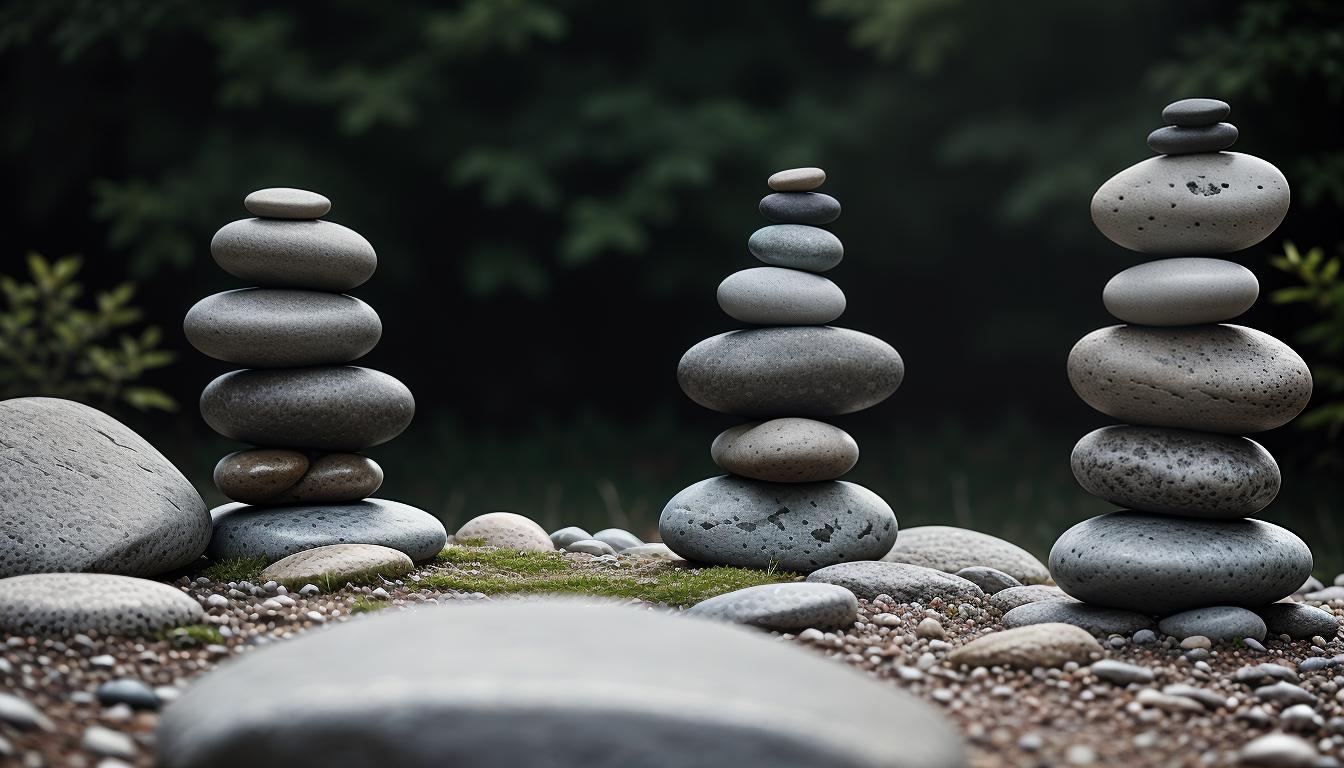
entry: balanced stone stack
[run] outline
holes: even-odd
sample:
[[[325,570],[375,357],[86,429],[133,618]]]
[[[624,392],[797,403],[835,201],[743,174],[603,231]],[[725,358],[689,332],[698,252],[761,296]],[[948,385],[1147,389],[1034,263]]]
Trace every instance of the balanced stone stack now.
[[[708,563],[809,572],[838,562],[879,559],[890,550],[898,532],[895,514],[881,498],[864,487],[840,480],[858,461],[858,445],[844,430],[815,419],[860,411],[887,399],[901,383],[905,367],[895,348],[870,335],[829,325],[846,309],[842,289],[821,274],[839,265],[844,253],[840,239],[822,227],[839,218],[840,204],[831,196],[814,191],[826,180],[821,168],[803,168],[778,172],[767,181],[773,192],[761,200],[760,211],[772,224],[754,232],[748,250],[764,265],[731,274],[718,288],[718,304],[731,318],[757,327],[725,333],[702,341],[683,355],[678,370],[679,385],[693,401],[712,410],[757,420],[729,428],[712,441],[711,458],[729,474],[702,481],[679,492],[663,509],[659,528],[665,544],[683,558]]]
[[[1293,593],[1309,577],[1313,559],[1305,542],[1279,526],[1250,518],[1268,505],[1279,491],[1281,473],[1272,455],[1245,435],[1284,426],[1306,406],[1313,386],[1306,363],[1283,342],[1257,330],[1227,323],[1250,308],[1259,294],[1258,280],[1247,268],[1228,261],[1199,255],[1239,251],[1263,241],[1281,223],[1289,206],[1289,186],[1279,170],[1261,158],[1225,151],[1238,137],[1225,102],[1190,98],[1167,106],[1162,115],[1169,125],[1152,133],[1147,143],[1159,155],[1120,172],[1100,187],[1090,206],[1094,223],[1113,242],[1137,252],[1175,256],[1131,267],[1112,278],[1102,294],[1106,309],[1125,324],[1099,329],[1077,342],[1068,359],[1068,375],[1075,392],[1093,408],[1124,423],[1085,435],[1072,452],[1072,470],[1086,491],[1126,509],[1086,520],[1062,534],[1050,554],[1050,572],[1061,589],[1088,604],[1163,616],[1205,607],[1260,609]]]
[[[347,364],[372,350],[382,335],[380,316],[362,300],[340,293],[363,284],[374,272],[378,260],[370,243],[351,229],[321,219],[330,209],[328,198],[303,190],[276,188],[256,191],[245,199],[245,208],[256,216],[224,225],[212,239],[211,252],[218,265],[233,276],[259,286],[223,292],[201,300],[185,315],[184,330],[193,347],[211,357],[248,368],[220,375],[205,388],[200,403],[203,418],[217,433],[257,446],[224,456],[213,471],[216,485],[224,495],[239,502],[213,510],[214,535],[207,554],[213,557],[265,557],[269,562],[312,547],[348,543],[378,544],[400,550],[419,561],[440,551],[446,538],[442,525],[430,514],[397,502],[366,498],[378,490],[384,475],[377,462],[357,452],[388,441],[408,427],[414,412],[413,394],[398,380],[384,373]]]

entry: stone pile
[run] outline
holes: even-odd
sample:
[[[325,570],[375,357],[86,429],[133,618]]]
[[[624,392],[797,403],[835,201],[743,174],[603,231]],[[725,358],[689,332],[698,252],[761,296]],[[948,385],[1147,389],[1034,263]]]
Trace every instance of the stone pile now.
[[[708,563],[809,572],[838,562],[879,559],[893,547],[898,526],[891,508],[871,490],[840,480],[858,461],[858,445],[844,430],[815,419],[857,412],[887,399],[901,383],[905,366],[894,348],[873,336],[829,325],[845,310],[845,296],[837,285],[820,274],[838,266],[844,254],[840,239],[821,226],[835,221],[841,206],[833,197],[815,191],[826,179],[821,168],[803,168],[778,172],[767,181],[773,192],[761,200],[760,212],[774,224],[755,231],[747,248],[763,265],[732,274],[718,287],[718,303],[731,318],[757,327],[725,333],[702,341],[683,355],[678,368],[678,384],[694,402],[715,411],[756,420],[727,429],[713,441],[710,453],[716,464],[730,474],[701,481],[681,491],[664,507],[659,532],[670,549],[687,559]]]

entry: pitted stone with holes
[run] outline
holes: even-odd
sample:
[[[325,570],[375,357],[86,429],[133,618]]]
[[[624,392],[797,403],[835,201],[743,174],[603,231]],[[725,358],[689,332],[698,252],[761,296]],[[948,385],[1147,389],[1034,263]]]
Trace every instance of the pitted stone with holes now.
[[[172,586],[144,579],[104,574],[47,573],[17,576],[0,580],[0,633],[15,635],[56,635],[65,636],[93,632],[110,635],[139,636],[151,635],[163,629],[201,622],[204,612],[196,600]]]

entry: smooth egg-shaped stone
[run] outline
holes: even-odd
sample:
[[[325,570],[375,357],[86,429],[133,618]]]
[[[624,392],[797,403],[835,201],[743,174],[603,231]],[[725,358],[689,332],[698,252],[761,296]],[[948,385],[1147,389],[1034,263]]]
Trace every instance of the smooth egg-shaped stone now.
[[[1069,380],[1076,393],[1094,409],[1125,423],[1239,434],[1261,432],[1286,424],[1305,408],[1313,391],[1310,369],[1288,345],[1260,331],[1235,325],[1213,325],[1167,328],[1122,325],[1099,329],[1082,338],[1070,352],[1067,367]]]
[[[1213,124],[1226,119],[1230,114],[1230,105],[1222,100],[1204,98],[1187,98],[1169,104],[1162,110],[1162,117],[1165,122],[1179,126],[1199,126]]]
[[[317,193],[301,189],[278,187],[258,190],[251,193],[244,199],[244,207],[256,217],[283,219],[317,219],[329,212],[331,207],[330,199]]]
[[[254,218],[235,221],[217,231],[211,243],[211,254],[222,269],[246,282],[266,287],[301,288],[325,291],[345,291],[364,283],[376,271],[377,255],[367,240],[352,230],[332,222],[317,220],[307,221]]]
[[[823,417],[855,412],[878,404],[895,392],[904,377],[904,363],[894,348],[874,336],[847,329],[822,326],[748,329],[721,334],[698,343],[683,355],[676,374],[681,388],[693,401],[711,410],[748,417],[802,416]]]
[[[718,303],[725,313],[739,321],[760,325],[822,325],[836,320],[846,308],[846,298],[842,290],[832,281],[822,276],[798,270],[773,267],[756,267],[736,272],[723,280],[717,291]]]
[[[1108,312],[1121,321],[1142,325],[1169,326],[1217,323],[1233,319],[1251,308],[1259,296],[1259,283],[1253,272],[1241,265],[1221,259],[1188,257],[1164,259],[1133,266],[1112,277],[1103,290],[1103,302]]]
[[[812,225],[824,225],[834,221],[841,215],[841,206],[838,200],[826,194],[811,192],[778,192],[766,196],[760,201],[759,210],[764,217],[773,222]]]
[[[1148,135],[1147,144],[1151,150],[1159,154],[1173,155],[1206,152],[1215,152],[1227,149],[1234,145],[1239,135],[1238,129],[1230,123],[1221,122],[1214,124],[1194,127],[1168,126],[1156,129]]]
[[[1086,520],[1070,528],[1056,541],[1049,558],[1050,571],[1058,586],[1071,596],[1091,604],[1154,614],[1169,614],[1209,605],[1233,605],[1258,608],[1292,594],[1312,571],[1312,552],[1302,540],[1284,528],[1259,520],[1205,520],[1121,510]]]
[[[826,175],[823,169],[814,167],[805,167],[783,170],[775,173],[770,176],[767,182],[770,189],[779,192],[804,192],[812,190],[822,185],[826,179]]]
[[[711,446],[711,457],[718,466],[733,474],[771,482],[813,482],[840,478],[858,462],[859,449],[853,438],[840,428],[815,420],[793,417],[787,417],[758,423],[754,422],[731,427],[716,437]]]
[[[273,563],[297,552],[338,544],[372,544],[399,550],[417,562],[434,558],[446,545],[447,535],[442,523],[428,512],[396,501],[371,498],[351,503],[263,507],[232,503],[213,509],[214,532],[206,555],[214,560],[260,558]]]
[[[200,399],[201,414],[210,427],[225,437],[260,445],[283,445],[334,451],[356,451],[391,440],[408,426],[414,414],[414,396],[400,381],[382,372],[352,366],[270,370],[243,370],[224,374],[207,385]]]
[[[288,449],[261,448],[234,452],[221,458],[214,469],[213,480],[219,491],[232,500],[251,504],[262,503],[279,496],[296,484],[308,470],[309,460],[304,452]]]
[[[1261,445],[1245,437],[1166,428],[1131,426],[1112,426],[1096,430],[1082,438],[1073,449],[1071,463],[1074,476],[1087,492],[1117,505],[1143,511],[1208,518],[1241,518],[1257,513],[1274,499],[1280,488],[1281,474],[1275,459]]]
[[[1248,248],[1263,240],[1280,225],[1289,208],[1290,192],[1287,180],[1277,168],[1260,158],[1233,152],[1157,156],[1128,167],[1104,183],[1092,198],[1091,213],[1094,223],[1107,238],[1128,249],[1146,253],[1190,255],[1232,252]]]
[[[381,487],[384,477],[383,469],[373,460],[363,455],[351,453],[330,453],[311,458],[308,470],[297,483],[269,503],[331,503],[361,500],[372,495]]]
[[[832,269],[842,261],[844,251],[842,241],[829,231],[816,227],[798,224],[774,224],[757,230],[750,238],[748,245],[750,251],[758,260],[769,265],[813,272],[822,272]]]
[[[307,290],[248,288],[219,293],[202,299],[188,311],[184,321],[184,331],[188,340],[196,349],[213,358],[248,367],[297,367],[345,363],[359,358],[374,348],[381,337],[382,325],[378,314],[365,302],[347,295]]]

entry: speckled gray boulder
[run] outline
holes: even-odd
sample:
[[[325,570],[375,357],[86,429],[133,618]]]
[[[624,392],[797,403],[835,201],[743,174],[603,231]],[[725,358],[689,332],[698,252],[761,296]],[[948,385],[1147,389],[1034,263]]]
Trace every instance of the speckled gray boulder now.
[[[258,217],[284,219],[317,219],[329,212],[331,205],[329,199],[322,195],[306,190],[291,188],[268,188],[251,192],[244,200],[244,205],[248,212]]]
[[[1148,147],[1155,153],[1172,155],[1219,151],[1227,149],[1234,145],[1239,135],[1238,129],[1230,123],[1221,122],[1200,126],[1165,126],[1152,131],[1147,140]]]
[[[1240,434],[1276,429],[1292,419],[1309,403],[1313,378],[1304,360],[1286,344],[1260,331],[1235,325],[1207,325],[1177,328],[1112,326],[1089,333],[1072,348],[1067,363],[1068,378],[1075,392],[1094,409],[1126,423]]]
[[[156,764],[164,768],[235,768],[243,744],[250,768],[337,765],[347,768],[440,768],[448,755],[462,768],[640,766],[651,768],[822,766],[837,768],[960,768],[967,765],[960,738],[927,704],[839,664],[742,627],[628,608],[550,599],[422,608],[345,623],[246,654],[225,669],[205,675],[165,710],[156,738]],[[426,638],[432,638],[435,652],[425,653]]]
[[[874,559],[889,549],[896,537],[897,525],[894,513],[882,499],[864,487],[843,481],[793,484],[776,484],[729,476],[721,476],[701,481],[679,492],[667,503],[658,522],[662,540],[676,553],[689,560],[716,564],[806,572],[845,561]]]
[[[770,189],[777,192],[806,192],[821,186],[827,177],[823,169],[814,167],[804,167],[779,171],[771,175],[767,182]]]
[[[374,273],[378,262],[375,251],[366,239],[354,231],[335,223],[321,220],[305,221],[256,218],[239,220],[226,225],[216,232],[210,246],[212,256],[223,270],[247,283],[267,287],[312,289],[322,291],[346,291],[361,285]]]
[[[749,239],[748,248],[757,259],[768,265],[817,272],[825,272],[837,266],[843,258],[844,249],[840,240],[833,234],[821,228],[797,224],[774,224],[757,230]]]
[[[904,362],[893,347],[870,335],[847,329],[823,326],[766,328],[733,331],[703,340],[685,353],[676,373],[683,392],[699,405],[715,411],[750,417],[770,418],[780,416],[823,417],[856,412],[880,403],[896,391],[904,375]]]
[[[732,474],[772,482],[812,482],[837,479],[853,468],[859,457],[858,444],[843,430],[823,422],[800,418],[782,418],[763,422],[753,422],[732,427],[719,434],[710,446],[711,457],[716,464]]]
[[[1191,255],[1233,252],[1253,246],[1266,238],[1282,221],[1289,207],[1290,193],[1287,180],[1274,165],[1253,156],[1231,152],[1155,156],[1123,170],[1102,185],[1092,198],[1091,213],[1095,225],[1108,239],[1130,250],[1148,253]]]
[[[990,596],[989,602],[1003,612],[1008,612],[1020,606],[1042,601],[1057,601],[1076,602],[1073,598],[1055,586],[1042,584],[1027,585],[1007,588],[999,591]]]
[[[760,585],[730,592],[703,601],[688,609],[687,614],[781,631],[794,631],[808,628],[831,629],[850,627],[857,620],[857,598],[848,589],[830,584],[804,582]]]
[[[605,543],[612,547],[618,553],[630,548],[643,545],[643,541],[628,531],[618,528],[606,528],[596,532],[591,538]]]
[[[1159,628],[1162,633],[1181,639],[1197,635],[1206,637],[1213,642],[1233,641],[1248,638],[1263,642],[1267,633],[1266,623],[1255,613],[1243,607],[1231,606],[1213,606],[1194,609],[1164,617],[1159,623]]]
[[[1143,325],[1172,326],[1217,323],[1233,319],[1251,308],[1258,298],[1259,284],[1253,272],[1238,264],[1220,259],[1191,257],[1162,259],[1130,267],[1111,278],[1103,290],[1103,302],[1108,312],[1123,322]]]
[[[272,563],[294,553],[329,545],[349,543],[373,544],[399,550],[417,562],[431,559],[445,547],[447,536],[443,524],[427,512],[398,502],[372,498],[353,503],[307,506],[271,507],[253,507],[236,503],[225,505],[210,511],[216,525],[207,555],[214,560],[260,557]]]
[[[359,299],[341,294],[301,290],[250,288],[219,293],[201,300],[189,310],[184,319],[184,331],[188,340],[196,349],[213,358],[248,367],[297,367],[343,363],[359,358],[374,348],[381,336],[382,326],[379,316],[370,306]]]
[[[1225,120],[1230,114],[1230,105],[1222,100],[1204,98],[1187,98],[1170,103],[1162,110],[1162,118],[1164,122],[1179,126],[1195,126],[1208,125]]]
[[[1260,520],[1212,521],[1122,510],[1093,518],[1073,526],[1058,539],[1049,555],[1050,571],[1061,590],[1087,603],[1148,613],[1169,614],[1209,605],[1234,605],[1257,608],[1292,594],[1312,570],[1312,555],[1306,544],[1290,531]]]
[[[1281,479],[1279,467],[1271,455],[1259,444],[1244,437],[1153,427],[1113,426],[1099,429],[1083,437],[1072,450],[1071,464],[1074,476],[1088,493],[1118,505],[1138,510],[1196,517],[1233,519],[1250,516],[1267,506],[1278,494]]]
[[[592,534],[581,528],[574,526],[570,526],[558,530],[550,534],[549,538],[556,549],[562,549],[569,544],[579,541],[593,539]]]
[[[1007,611],[1003,616],[1004,626],[1009,628],[1047,623],[1062,623],[1077,626],[1095,635],[1106,636],[1113,634],[1128,636],[1142,629],[1151,629],[1156,625],[1151,616],[1131,611],[1097,606],[1071,600],[1045,600],[1024,604]]]
[[[836,199],[823,193],[807,192],[780,192],[768,195],[761,200],[759,206],[760,213],[772,222],[811,225],[823,225],[834,221],[841,215],[841,205]]]
[[[200,557],[210,537],[210,520],[201,496],[180,472],[148,442],[108,415],[76,402],[51,398],[17,398],[0,402],[0,515],[0,576],[61,571],[89,571],[149,576],[186,566]]]
[[[1330,640],[1336,637],[1339,627],[1338,619],[1329,611],[1299,603],[1276,603],[1257,609],[1258,616],[1265,622],[1269,636],[1289,635],[1293,640],[1307,639],[1317,635]]]
[[[866,561],[839,564],[816,570],[806,578],[809,582],[833,584],[844,587],[862,599],[871,600],[883,593],[902,603],[915,602],[924,603],[936,597],[946,600],[983,596],[983,591],[972,582],[942,571],[909,564]]]
[[[884,561],[910,563],[952,573],[971,566],[987,566],[1004,572],[1026,584],[1042,583],[1049,578],[1049,573],[1044,565],[1027,551],[1007,541],[981,532],[949,526],[919,526],[903,530],[891,550],[882,557]]]
[[[197,601],[173,586],[140,578],[103,574],[46,573],[16,576],[0,580],[0,634],[68,636],[92,632],[109,635],[136,636],[150,635],[164,629],[201,622],[204,610]]]
[[[846,308],[846,299],[842,290],[832,281],[822,276],[798,270],[775,267],[757,267],[736,272],[723,280],[717,289],[717,300],[722,310],[731,317],[742,322],[760,325],[822,325],[836,320]]]
[[[285,557],[267,566],[261,573],[257,583],[273,581],[295,590],[311,583],[329,591],[342,588],[348,581],[368,579],[379,576],[386,579],[394,579],[414,570],[414,563],[404,552],[384,546],[368,544],[336,544],[308,549]]]
[[[954,574],[970,581],[978,586],[987,594],[991,595],[1009,588],[1023,586],[1020,581],[1010,575],[996,569],[984,566],[970,566],[959,570]]]
[[[568,552],[589,554],[594,556],[615,555],[616,553],[613,547],[605,542],[594,539],[586,539],[573,542],[567,545],[564,549]]]
[[[203,390],[200,400],[201,415],[213,430],[227,437],[259,445],[286,445],[333,451],[357,451],[392,440],[406,428],[414,415],[414,397],[399,380],[379,371],[353,366],[340,366],[277,370],[253,369],[230,372],[215,379]]]

